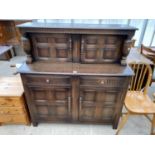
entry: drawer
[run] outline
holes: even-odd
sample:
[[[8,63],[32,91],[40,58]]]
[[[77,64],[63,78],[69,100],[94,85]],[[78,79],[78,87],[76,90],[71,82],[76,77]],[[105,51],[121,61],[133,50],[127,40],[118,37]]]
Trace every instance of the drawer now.
[[[24,111],[22,107],[17,107],[19,108],[15,107],[0,107],[0,115],[3,114],[1,115],[6,114],[14,114],[12,115],[19,114],[24,114]]]
[[[125,87],[127,83],[126,82],[126,78],[120,77],[94,77],[87,76],[83,77],[80,77],[80,86],[86,86],[90,87],[88,86],[99,87],[104,87],[102,86],[107,87]]]
[[[21,114],[19,115],[0,115],[0,123],[25,123],[27,121],[26,116],[27,115]]]
[[[55,76],[39,75],[25,75],[23,76],[24,80],[25,85],[26,84],[41,85],[50,85],[48,84],[53,85],[68,85],[70,86],[71,84],[71,80],[70,76]]]
[[[13,97],[15,98],[11,97],[0,97],[0,107],[22,107],[24,103],[24,101],[22,97],[21,98]]]

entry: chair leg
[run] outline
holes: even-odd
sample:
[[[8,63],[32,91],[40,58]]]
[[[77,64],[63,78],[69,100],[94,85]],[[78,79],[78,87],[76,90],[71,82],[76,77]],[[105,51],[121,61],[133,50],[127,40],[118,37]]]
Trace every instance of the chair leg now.
[[[116,135],[118,135],[120,131],[124,126],[127,121],[130,114],[129,115],[129,111],[126,115],[122,116],[122,119],[120,123],[116,132]]]
[[[155,120],[155,114],[154,114],[152,119],[151,126],[151,134],[150,132],[151,135],[155,134],[154,132]]]

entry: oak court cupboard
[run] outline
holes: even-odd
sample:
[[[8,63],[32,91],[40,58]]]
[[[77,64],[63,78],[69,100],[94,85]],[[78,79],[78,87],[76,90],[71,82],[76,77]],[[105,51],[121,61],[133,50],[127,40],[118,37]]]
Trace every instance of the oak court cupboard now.
[[[121,113],[124,100],[130,80],[133,75],[133,73],[129,66],[126,65],[126,58],[130,50],[132,42],[132,38],[135,32],[136,28],[123,25],[113,25],[79,24],[55,23],[50,24],[48,23],[26,23],[18,26],[18,27],[25,38],[23,43],[27,56],[27,62],[19,70],[22,78],[27,102],[33,125],[37,126],[38,123],[45,122],[59,122],[82,123],[112,124],[113,128],[117,128],[118,123]]]

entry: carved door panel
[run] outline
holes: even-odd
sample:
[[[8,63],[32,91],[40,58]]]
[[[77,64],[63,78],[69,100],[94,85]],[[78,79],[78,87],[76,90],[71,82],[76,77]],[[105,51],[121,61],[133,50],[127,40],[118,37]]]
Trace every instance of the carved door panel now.
[[[122,101],[121,101],[124,88],[128,86],[126,81],[127,79],[123,77],[114,77],[108,76],[110,77],[90,76],[81,76],[80,79],[80,83],[79,112],[79,119],[80,121],[91,122],[112,123],[114,119],[114,118],[117,114],[117,111],[121,110],[122,106],[122,105]],[[121,82],[124,81],[123,83]],[[117,106],[120,105],[121,105],[121,106]]]
[[[33,110],[33,114],[36,120],[39,121],[47,122],[50,121],[67,121],[71,119],[71,99],[72,101],[71,94],[71,88],[65,87],[51,87],[53,86],[47,87],[48,86],[44,87],[42,86],[40,87],[36,86],[32,86],[28,88],[29,90],[29,92],[31,103],[29,103],[29,105]]]
[[[31,38],[32,39],[33,49],[34,53],[33,54],[34,59],[39,60],[49,60],[54,62],[59,61],[72,61],[72,42],[71,35],[67,34],[33,34]]]
[[[82,35],[81,48],[81,61],[85,63],[100,63],[109,62],[109,63],[113,62],[117,62],[119,61],[121,57],[123,39],[121,36],[117,36],[111,35],[113,36],[107,35]]]
[[[112,123],[114,117],[116,105],[119,100],[120,95],[121,95],[119,91],[115,89],[107,89],[92,88],[94,87],[90,88],[86,87],[88,88],[82,88],[80,89],[79,108],[79,120],[83,122],[83,121],[86,122],[105,123]]]

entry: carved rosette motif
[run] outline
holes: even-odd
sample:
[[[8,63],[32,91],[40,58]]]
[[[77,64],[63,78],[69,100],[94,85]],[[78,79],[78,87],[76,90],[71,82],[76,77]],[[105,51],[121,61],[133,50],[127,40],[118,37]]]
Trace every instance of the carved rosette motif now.
[[[22,45],[24,50],[27,55],[27,58],[26,63],[28,64],[32,63],[31,51],[30,53],[31,49],[31,47],[29,39],[25,37],[22,37]]]

